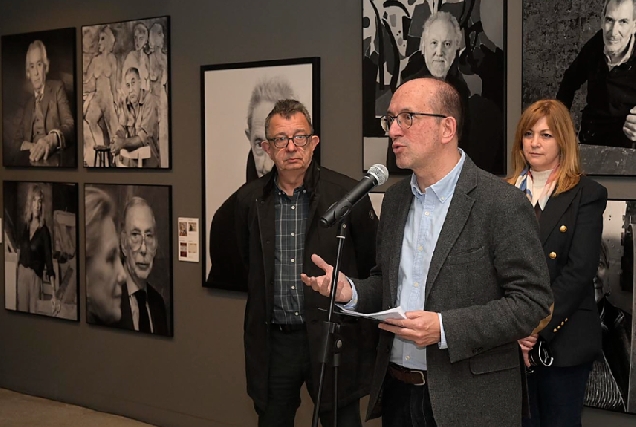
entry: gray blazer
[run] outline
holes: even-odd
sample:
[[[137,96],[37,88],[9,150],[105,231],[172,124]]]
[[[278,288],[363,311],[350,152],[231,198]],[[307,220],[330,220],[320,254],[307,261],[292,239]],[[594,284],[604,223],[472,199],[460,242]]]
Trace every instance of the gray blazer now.
[[[549,312],[552,296],[548,271],[539,238],[537,221],[532,208],[522,192],[500,179],[477,168],[467,157],[433,255],[427,279],[425,310],[441,313],[448,349],[440,350],[437,345],[427,346],[428,382],[434,416],[439,426],[520,426],[522,414],[522,377],[520,351],[516,340],[527,336]],[[354,281],[359,297],[358,309],[363,312],[371,312],[396,306],[398,295],[398,271],[405,224],[413,196],[408,178],[391,187],[385,194],[377,238],[376,265],[368,279]],[[392,334],[381,331],[367,417],[380,416],[382,386],[389,361],[393,338]]]

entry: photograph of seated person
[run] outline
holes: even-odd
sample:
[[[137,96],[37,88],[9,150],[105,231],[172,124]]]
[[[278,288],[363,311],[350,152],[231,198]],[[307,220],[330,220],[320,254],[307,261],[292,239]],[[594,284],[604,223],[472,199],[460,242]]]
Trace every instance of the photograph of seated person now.
[[[634,34],[636,30],[636,8],[633,0],[605,0],[602,11],[601,28],[583,47],[564,73],[555,98],[563,102],[567,108],[571,109],[577,91],[587,82],[587,93],[584,107],[581,113],[581,123],[578,138],[581,144],[587,144],[612,147],[635,148],[636,134],[636,55],[634,55]]]
[[[524,193],[533,208],[539,224],[543,254],[549,270],[554,303],[552,318],[543,330],[519,340],[527,373],[527,381],[530,400],[530,417],[524,417],[523,427],[580,426],[586,386],[593,362],[601,353],[601,325],[595,299],[595,279],[599,262],[604,211],[607,203],[607,189],[582,173],[574,125],[568,110],[559,100],[538,100],[523,112],[518,124],[510,158],[515,171],[506,180]]]
[[[76,165],[75,142],[76,138],[74,116],[69,103],[68,95],[74,95],[71,89],[68,94],[63,81],[48,77],[51,69],[57,69],[53,75],[68,76],[72,85],[73,70],[61,70],[67,64],[62,59],[62,52],[59,48],[59,39],[53,51],[60,55],[61,65],[55,68],[47,53],[47,49],[43,41],[38,39],[31,42],[26,51],[26,71],[29,92],[22,107],[7,101],[8,98],[23,97],[15,92],[15,87],[22,88],[22,83],[12,88],[9,76],[12,69],[12,59],[10,52],[3,55],[6,72],[3,70],[5,108],[4,117],[8,118],[3,140],[3,162],[5,166],[72,167]],[[2,48],[10,50],[12,42],[4,39]],[[69,37],[68,42],[74,43],[74,37]],[[8,138],[11,129],[14,129],[13,134]]]

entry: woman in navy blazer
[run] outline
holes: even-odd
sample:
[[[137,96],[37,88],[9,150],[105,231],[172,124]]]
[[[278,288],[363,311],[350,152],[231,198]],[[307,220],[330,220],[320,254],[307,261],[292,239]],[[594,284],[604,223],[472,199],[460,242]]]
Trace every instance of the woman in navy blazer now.
[[[570,113],[561,102],[554,100],[539,100],[524,110],[517,127],[511,155],[514,171],[507,181],[524,191],[535,210],[540,226],[540,236],[549,269],[554,301],[553,317],[543,330],[519,341],[528,371],[528,388],[530,400],[530,418],[524,417],[523,427],[550,427],[581,426],[581,416],[586,384],[594,359],[601,354],[601,327],[594,296],[594,280],[599,260],[604,211],[607,201],[607,189],[581,173],[578,145]],[[548,351],[550,357],[537,358],[539,345]]]

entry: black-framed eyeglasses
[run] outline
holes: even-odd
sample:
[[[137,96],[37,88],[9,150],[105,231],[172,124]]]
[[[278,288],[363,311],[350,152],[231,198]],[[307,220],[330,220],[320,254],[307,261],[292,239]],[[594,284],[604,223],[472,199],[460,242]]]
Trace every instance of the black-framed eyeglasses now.
[[[397,119],[398,126],[404,130],[410,128],[413,123],[413,116],[425,116],[441,118],[448,118],[448,116],[440,114],[417,112],[402,112],[395,116],[389,114],[385,115],[380,118],[381,126],[385,132],[389,132],[391,126],[393,122]]]
[[[286,136],[287,135],[282,136],[278,136],[271,138],[267,138],[267,141],[272,144],[277,148],[284,148],[288,146],[290,139],[296,147],[303,147],[308,144],[309,139],[314,135],[305,135],[299,134],[292,137]]]

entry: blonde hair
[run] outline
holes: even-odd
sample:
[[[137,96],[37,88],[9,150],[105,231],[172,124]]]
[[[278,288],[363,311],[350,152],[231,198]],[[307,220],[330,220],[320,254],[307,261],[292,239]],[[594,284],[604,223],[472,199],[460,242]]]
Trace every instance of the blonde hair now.
[[[558,100],[550,99],[543,99],[536,102],[526,108],[518,122],[511,153],[511,160],[514,170],[512,174],[506,178],[509,183],[514,184],[521,173],[528,165],[523,153],[523,135],[541,119],[545,117],[548,126],[557,143],[559,151],[559,167],[556,178],[556,188],[554,195],[567,191],[579,183],[581,172],[578,144],[571,116],[568,109]]]

